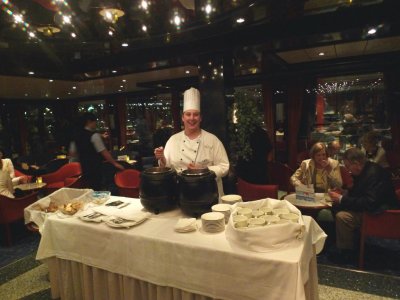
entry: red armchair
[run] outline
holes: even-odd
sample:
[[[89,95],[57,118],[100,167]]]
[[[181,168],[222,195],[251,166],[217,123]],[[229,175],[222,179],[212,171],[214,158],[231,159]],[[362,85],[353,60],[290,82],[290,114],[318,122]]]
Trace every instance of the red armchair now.
[[[126,169],[124,170],[116,173],[114,179],[114,181],[118,189],[120,195],[128,197],[137,198],[139,197],[140,177],[140,173],[138,170],[132,169]]]
[[[242,196],[243,201],[249,201],[256,200],[264,198],[271,198],[278,199],[278,185],[262,185],[249,183],[240,178],[238,178],[237,183],[237,190],[238,194]]]
[[[370,214],[366,212],[363,213],[362,225],[360,231],[360,241],[359,264],[359,268],[363,269],[364,265],[365,243],[365,239],[369,236],[388,239],[400,239],[400,209],[396,210],[385,210],[384,212],[377,214]],[[400,189],[397,189],[396,192],[397,198],[400,203]]]
[[[273,184],[278,185],[278,189],[282,191],[286,191],[288,193],[294,192],[295,190],[293,186],[290,181],[290,177],[294,174],[294,170],[287,165],[280,162],[274,161],[272,161],[268,163],[268,174],[270,182],[270,184]]]
[[[81,167],[79,162],[72,162],[62,166],[61,168],[54,172],[42,175],[42,181],[46,183],[47,184],[45,188],[44,189],[47,194],[51,193],[63,187],[65,187],[65,182],[66,178],[77,177],[81,175]]]
[[[24,219],[24,208],[37,201],[37,192],[35,192],[30,194],[23,197],[17,198],[11,198],[1,195],[0,196],[0,224],[3,225],[6,239],[5,241],[7,246],[11,246],[12,242],[11,229],[10,225],[14,222]]]

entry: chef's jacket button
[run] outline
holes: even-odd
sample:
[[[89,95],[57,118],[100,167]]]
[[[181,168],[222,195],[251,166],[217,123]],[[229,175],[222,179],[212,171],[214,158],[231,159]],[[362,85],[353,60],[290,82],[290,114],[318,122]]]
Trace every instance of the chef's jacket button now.
[[[184,149],[181,150],[184,151]]]
[[[182,157],[180,160],[182,161]]]

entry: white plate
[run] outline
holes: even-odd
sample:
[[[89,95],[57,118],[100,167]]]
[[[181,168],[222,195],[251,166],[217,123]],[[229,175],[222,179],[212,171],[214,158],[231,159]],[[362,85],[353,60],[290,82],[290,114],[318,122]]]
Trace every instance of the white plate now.
[[[140,224],[144,222],[148,218],[144,218],[138,221],[133,221],[127,220],[121,223],[113,223],[115,222],[111,221],[117,217],[111,216],[109,216],[103,219],[104,223],[111,227],[116,228],[129,228]]]

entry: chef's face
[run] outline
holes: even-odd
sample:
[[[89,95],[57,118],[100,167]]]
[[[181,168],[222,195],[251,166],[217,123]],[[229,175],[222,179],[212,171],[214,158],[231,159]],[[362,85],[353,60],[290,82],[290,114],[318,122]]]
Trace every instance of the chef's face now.
[[[182,121],[186,130],[196,130],[200,128],[201,119],[201,115],[199,111],[197,110],[188,110],[184,112],[182,116]]]

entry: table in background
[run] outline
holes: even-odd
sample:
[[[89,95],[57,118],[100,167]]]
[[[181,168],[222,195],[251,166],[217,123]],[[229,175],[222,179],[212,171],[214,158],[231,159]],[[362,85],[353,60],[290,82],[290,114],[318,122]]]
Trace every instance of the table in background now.
[[[293,193],[285,196],[284,199],[288,201],[295,206],[301,211],[303,215],[308,215],[316,219],[317,216],[319,212],[323,209],[330,209],[332,205],[331,204],[331,203],[325,201],[325,199],[312,201],[300,200],[296,199],[296,195],[297,194]]]
[[[16,185],[14,188],[15,189],[19,189],[25,192],[40,190],[41,189],[47,185],[45,182],[38,183],[34,182],[30,183],[28,183]]]
[[[261,253],[238,249],[227,241],[225,232],[210,234],[199,230],[189,233],[176,233],[173,228],[182,213],[178,210],[159,214],[139,225],[129,229],[113,229],[102,223],[84,222],[74,217],[61,219],[55,215],[48,217],[45,222],[37,255],[37,259],[46,261],[49,266],[52,297],[66,299],[149,299],[153,300],[184,299],[257,299],[318,299],[318,283],[316,263],[316,253],[322,249],[325,235],[313,219],[307,216],[303,216],[306,227],[303,239],[297,241],[293,247]],[[131,201],[140,211],[141,207],[139,199],[112,197],[126,201]]]

